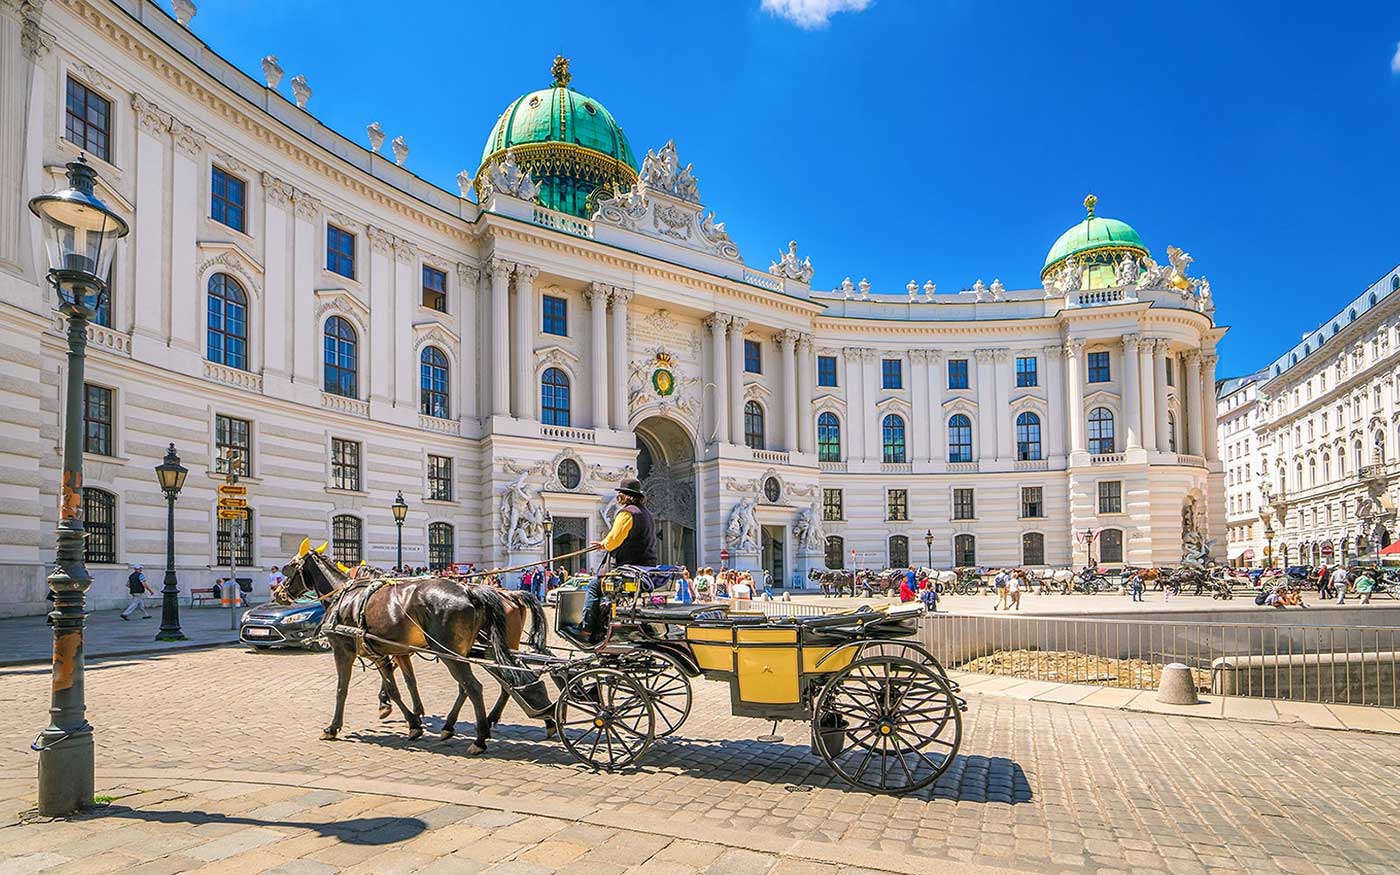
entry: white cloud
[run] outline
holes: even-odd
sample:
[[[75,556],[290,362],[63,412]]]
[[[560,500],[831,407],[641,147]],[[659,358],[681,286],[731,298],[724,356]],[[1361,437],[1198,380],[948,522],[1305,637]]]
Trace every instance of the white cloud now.
[[[789,20],[801,28],[810,30],[825,27],[832,15],[842,12],[860,12],[868,8],[873,0],[761,0],[761,9]]]
[[[1400,74],[1400,44],[1397,44],[1397,49],[1391,61],[1391,69],[1393,73]],[[764,0],[766,7],[768,4],[768,0]]]

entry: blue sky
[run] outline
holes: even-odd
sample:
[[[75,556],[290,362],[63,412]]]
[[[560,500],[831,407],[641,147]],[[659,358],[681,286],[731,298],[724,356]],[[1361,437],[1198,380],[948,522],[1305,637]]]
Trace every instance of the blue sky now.
[[[1169,243],[1189,250],[1217,296],[1217,322],[1232,326],[1222,350],[1221,376],[1260,368],[1400,259],[1400,2],[1339,2],[1323,8],[1290,0],[1189,0],[1113,4],[1039,0],[753,0],[501,3],[201,0],[193,28],[215,50],[260,80],[259,59],[275,52],[290,77],[305,73],[314,91],[309,110],[358,142],[370,120],[409,142],[411,170],[453,192],[458,170],[475,171],[485,137],[502,108],[519,93],[547,86],[554,54],[570,56],[576,89],[601,101],[619,118],[638,156],[674,137],[683,162],[693,162],[703,196],[753,265],[764,266],[790,237],[813,259],[816,289],[867,276],[878,292],[901,294],[906,281],[933,279],[944,292],[1000,277],[1008,288],[1038,287],[1043,256],[1060,232],[1081,219],[1084,194],[1099,195],[1099,213],[1133,223],[1160,261]]]

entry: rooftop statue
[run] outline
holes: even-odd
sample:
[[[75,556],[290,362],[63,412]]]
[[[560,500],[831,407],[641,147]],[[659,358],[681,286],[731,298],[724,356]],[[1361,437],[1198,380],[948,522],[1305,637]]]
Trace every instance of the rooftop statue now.
[[[1005,288],[999,278],[995,278],[989,288],[990,296],[990,300],[995,301],[1000,301],[1005,300]]]
[[[936,291],[936,285],[932,280],[928,280],[923,284],[924,300],[928,301],[932,301]]]
[[[535,200],[540,191],[540,185],[534,181],[528,171],[521,169],[515,160],[513,149],[507,152],[503,160],[488,168],[482,181],[485,198],[489,199],[491,192],[496,192],[529,201]]]
[[[919,287],[916,281],[911,279],[906,286],[909,302],[916,302],[918,295]]]
[[[808,257],[799,261],[797,253],[797,241],[789,241],[787,252],[780,251],[780,260],[771,263],[768,273],[796,280],[806,283],[810,283],[814,270]]]
[[[983,280],[978,278],[971,289],[975,294],[975,301],[982,302],[987,298],[987,287]]]
[[[670,194],[683,200],[695,203],[700,202],[698,183],[693,173],[693,164],[687,164],[684,168],[680,168],[674,140],[668,140],[659,152],[649,150],[642,163],[639,184],[649,189]]]
[[[1048,276],[1045,281],[1046,290],[1063,294],[1067,294],[1079,291],[1082,287],[1084,270],[1083,266],[1078,259],[1069,258],[1059,269]]]
[[[1171,265],[1171,272],[1168,278],[1168,283],[1173,287],[1181,291],[1186,291],[1192,288],[1193,283],[1187,276],[1187,270],[1194,260],[1190,255],[1180,248],[1168,245],[1167,250],[1168,258]]]
[[[851,277],[847,276],[842,282],[839,289],[842,295],[843,299],[850,300],[855,296],[855,287],[852,281]]]
[[[1119,286],[1128,286],[1135,285],[1139,276],[1140,268],[1138,261],[1131,253],[1124,252],[1116,265],[1115,284]]]
[[[1171,266],[1159,265],[1149,255],[1142,258],[1141,271],[1136,284],[1139,290],[1161,289],[1169,287],[1169,276],[1172,270]]]

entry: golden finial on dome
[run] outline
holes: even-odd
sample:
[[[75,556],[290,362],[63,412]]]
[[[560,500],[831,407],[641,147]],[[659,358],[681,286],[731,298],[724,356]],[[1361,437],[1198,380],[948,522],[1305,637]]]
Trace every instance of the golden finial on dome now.
[[[569,59],[560,54],[554,59],[552,67],[553,83],[553,87],[567,87],[572,78],[568,68],[569,66]]]
[[[1083,204],[1087,211],[1088,218],[1094,218],[1095,207],[1098,199],[1094,194],[1090,193],[1084,199]]]

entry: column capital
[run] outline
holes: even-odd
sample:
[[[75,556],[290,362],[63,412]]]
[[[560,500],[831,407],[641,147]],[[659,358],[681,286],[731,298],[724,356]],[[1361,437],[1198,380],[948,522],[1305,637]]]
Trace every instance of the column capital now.
[[[732,332],[741,333],[746,329],[750,321],[746,318],[738,316],[731,316],[729,325]]]
[[[613,306],[618,307],[625,307],[630,301],[634,294],[632,290],[622,287],[612,287],[610,293],[610,301]]]
[[[534,266],[522,264],[516,264],[514,270],[514,276],[518,283],[532,284],[540,272],[540,268]]]
[[[781,349],[790,346],[795,350],[801,334],[797,330],[785,329],[775,333],[774,339]]]
[[[843,349],[845,356],[850,360],[860,362],[874,357],[875,350],[869,348],[853,347],[848,347]]]
[[[931,351],[926,349],[911,349],[909,352],[911,362],[920,364],[928,362]]]
[[[508,280],[515,267],[514,263],[501,258],[493,257],[483,265],[483,269],[491,276],[493,280],[498,279],[504,281]]]
[[[1161,356],[1167,355],[1170,351],[1170,341],[1164,337],[1154,337],[1149,339],[1151,340],[1154,355]]]
[[[584,297],[592,307],[605,306],[612,291],[612,286],[599,282],[593,282],[583,291]]]
[[[416,246],[409,241],[399,238],[395,238],[393,243],[395,256],[396,260],[401,263],[408,264],[414,263],[418,258],[419,252]]]
[[[394,243],[394,236],[373,224],[365,228],[365,236],[371,246],[372,253],[387,254]]]
[[[190,126],[171,117],[169,123],[169,128],[172,135],[176,153],[191,158],[197,158],[206,143],[204,136],[198,133]]]
[[[1183,355],[1183,359],[1188,367],[1199,367],[1201,360],[1201,355],[1199,350],[1193,349],[1189,349]]]
[[[469,291],[469,286],[473,281],[480,282],[482,278],[483,272],[479,269],[462,262],[455,263],[455,269],[458,281],[462,284],[464,292]]]
[[[1009,361],[1011,354],[1011,350],[1008,348],[997,348],[992,350],[994,360],[997,362],[1002,363]]]
[[[1205,352],[1201,354],[1201,361],[1204,367],[1209,368],[1213,368],[1217,364],[1219,357],[1215,352]]]
[[[1075,337],[1076,338],[1067,338],[1064,345],[1067,354],[1077,357],[1082,354],[1087,343],[1087,339]]]
[[[1050,358],[1055,359],[1063,357],[1066,352],[1066,348],[1062,345],[1057,344],[1044,346],[1042,351]]]
[[[985,364],[991,362],[996,350],[989,348],[974,349],[974,355],[976,360],[979,364]]]
[[[1129,333],[1122,336],[1125,352],[1131,353],[1136,351],[1139,345],[1141,338],[1137,333]]]
[[[797,332],[798,336],[797,339],[798,349],[801,350],[805,349],[810,351],[814,342],[814,335],[808,332]]]
[[[291,202],[294,194],[294,188],[288,183],[265,171],[261,175],[260,180],[268,203],[285,209]]]
[[[133,93],[131,97],[131,106],[138,122],[138,128],[157,135],[165,133],[169,128],[171,117],[143,95],[139,93]]]
[[[702,323],[705,328],[712,332],[725,330],[730,323],[732,317],[726,314],[718,312],[714,312],[705,318]]]
[[[296,218],[308,221],[314,221],[322,210],[322,204],[313,196],[303,191],[296,190],[293,195]]]

